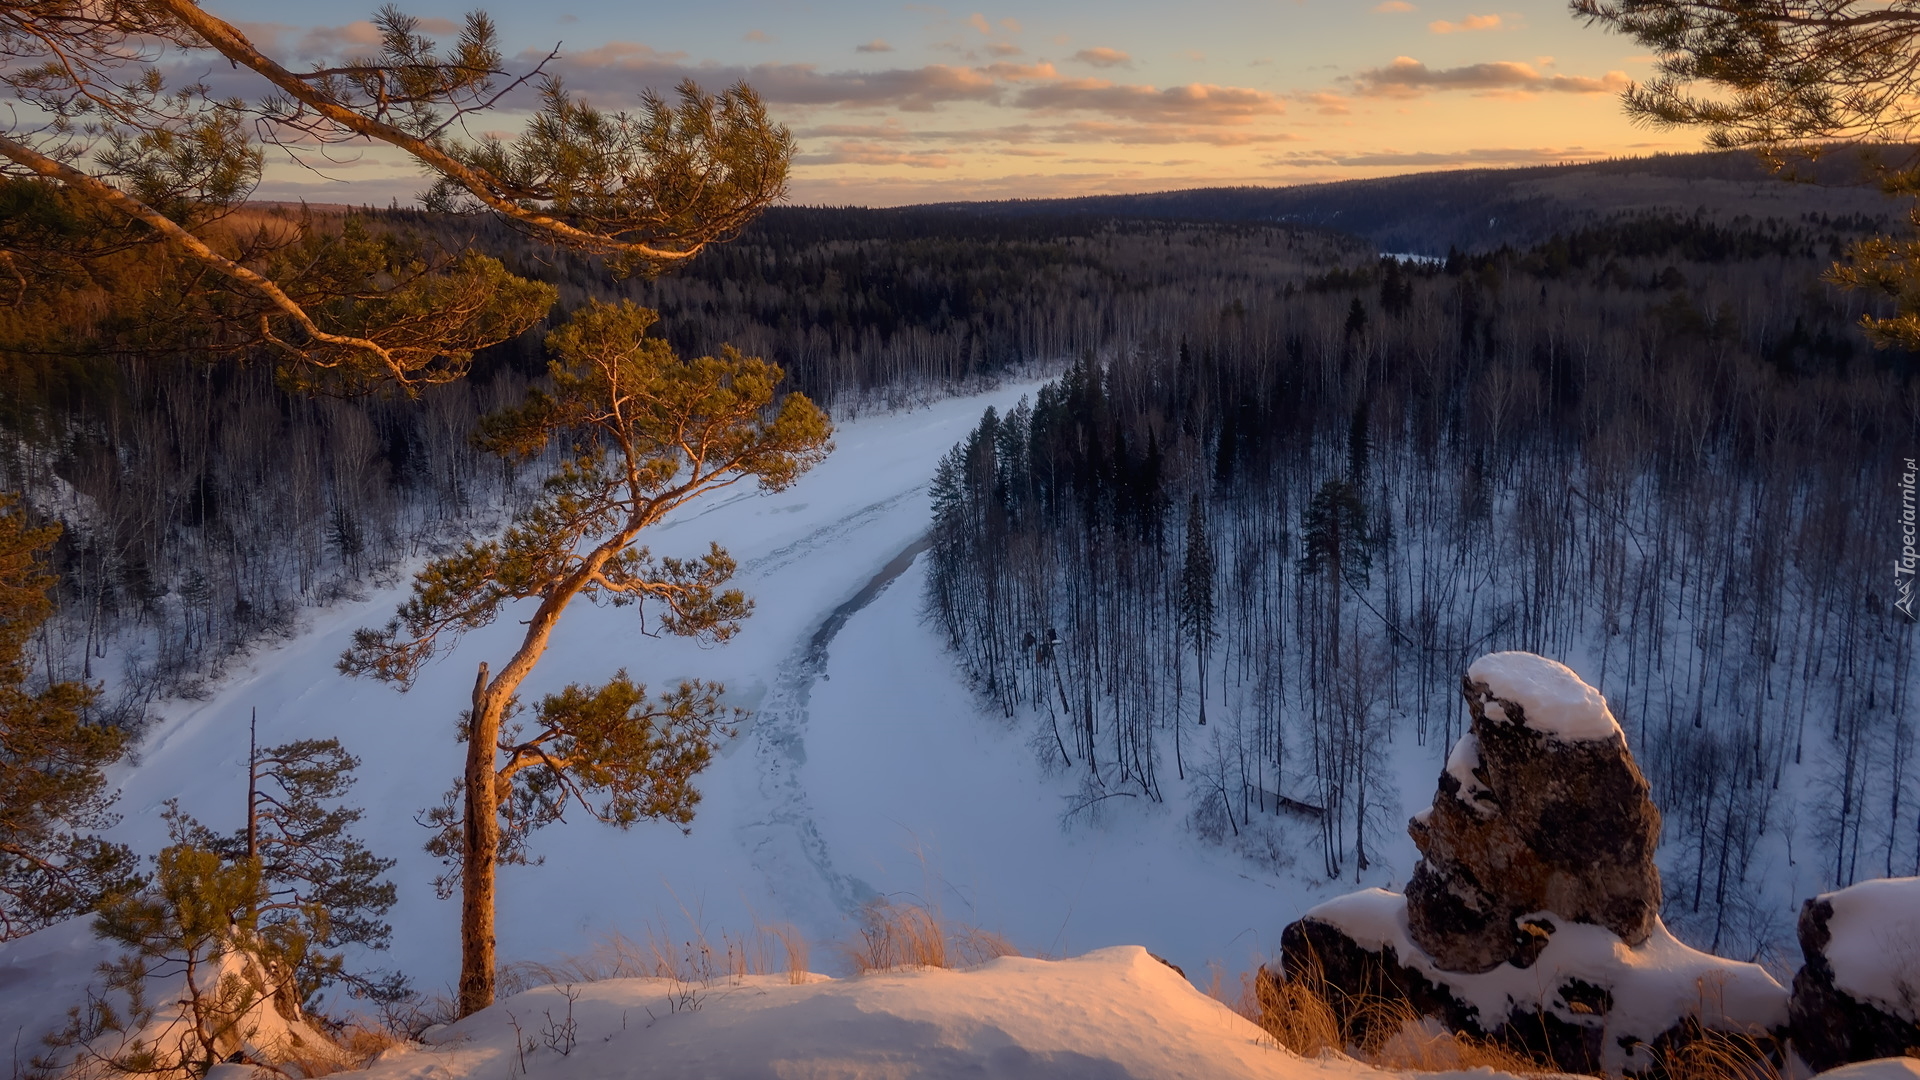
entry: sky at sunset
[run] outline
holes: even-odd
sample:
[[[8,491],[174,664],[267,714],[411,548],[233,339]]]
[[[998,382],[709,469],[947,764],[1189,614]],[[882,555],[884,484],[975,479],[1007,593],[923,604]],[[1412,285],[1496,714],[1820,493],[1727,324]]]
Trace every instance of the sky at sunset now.
[[[1120,0],[1099,4],[1030,0],[1011,6],[713,0],[669,5],[592,0],[522,1],[488,7],[519,70],[533,66],[557,44],[562,57],[548,68],[602,107],[628,107],[644,86],[666,91],[687,76],[714,90],[739,79],[756,87],[799,142],[790,195],[798,203],[888,205],[928,201],[1146,191],[1229,184],[1283,185],[1476,165],[1522,165],[1696,148],[1696,135],[1638,129],[1622,117],[1617,92],[1651,68],[1634,43],[1576,22],[1560,0],[1483,4],[1470,0]],[[205,0],[208,9],[243,26],[281,58],[310,63],[349,54],[371,40],[371,25],[346,21],[350,8],[262,0]],[[323,171],[273,164],[259,196],[329,202],[408,202],[424,183],[393,156],[339,151]],[[449,39],[469,2],[426,0],[402,6]],[[512,108],[486,118],[486,130],[512,131],[517,118]],[[199,74],[216,83],[233,75],[210,68]]]

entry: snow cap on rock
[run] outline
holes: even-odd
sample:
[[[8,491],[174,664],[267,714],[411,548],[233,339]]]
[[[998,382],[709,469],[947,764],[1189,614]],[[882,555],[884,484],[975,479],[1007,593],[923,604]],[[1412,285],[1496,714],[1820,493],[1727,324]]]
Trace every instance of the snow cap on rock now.
[[[1791,1037],[1799,1057],[1817,1072],[1874,1058],[1920,1055],[1920,965],[1920,877],[1867,880],[1805,902],[1798,921],[1798,935],[1805,962],[1793,979]]]
[[[1528,728],[1568,742],[1607,740],[1621,731],[1603,696],[1565,665],[1529,652],[1508,651],[1489,654],[1475,661],[1468,669],[1468,680],[1485,685],[1495,698],[1520,706],[1523,721]],[[1513,720],[1512,716],[1495,716],[1496,703],[1487,704],[1489,718]]]
[[[1913,1022],[1920,1022],[1920,876],[1869,880],[1816,898],[1831,905],[1832,913],[1828,923],[1830,938],[1824,952],[1834,972],[1836,986],[1850,995]]]

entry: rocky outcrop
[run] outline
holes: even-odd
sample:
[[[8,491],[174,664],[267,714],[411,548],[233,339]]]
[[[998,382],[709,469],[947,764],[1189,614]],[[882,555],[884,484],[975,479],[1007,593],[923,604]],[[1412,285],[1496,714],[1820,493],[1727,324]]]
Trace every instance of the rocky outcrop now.
[[[1545,942],[1531,914],[1548,911],[1566,921],[1603,926],[1631,946],[1645,942],[1656,920],[1662,892],[1654,857],[1661,817],[1603,698],[1564,666],[1528,653],[1496,653],[1475,662],[1462,683],[1473,724],[1451,754],[1431,809],[1415,817],[1408,828],[1422,857],[1406,889],[1412,938],[1445,970],[1478,974],[1509,962],[1525,968]]]
[[[1920,1054],[1920,877],[1868,881],[1806,901],[1799,918],[1798,935],[1805,963],[1793,980],[1790,1028],[1795,1051],[1815,1070],[1827,1070],[1852,1062]]]
[[[1320,905],[1283,931],[1281,971],[1262,970],[1267,980],[1309,980],[1320,988],[1352,1043],[1365,1046],[1390,1033],[1370,1029],[1411,1012],[1472,1036],[1491,1039],[1572,1072],[1654,1073],[1661,1054],[1699,1039],[1703,1031],[1739,1032],[1770,1050],[1787,1021],[1787,991],[1763,970],[1696,951],[1670,936],[1658,917],[1662,887],[1653,858],[1661,819],[1604,698],[1563,665],[1527,653],[1496,653],[1474,662],[1462,683],[1473,724],[1449,755],[1433,804],[1408,826],[1422,857],[1404,895],[1372,889]]]
[[[1262,969],[1261,979],[1309,981],[1332,1006],[1350,1046],[1376,1046],[1405,1013],[1434,1019],[1450,1030],[1496,1042],[1571,1073],[1656,1074],[1661,1054],[1699,1039],[1703,1031],[1737,1032],[1755,1038],[1763,1051],[1773,1052],[1787,1019],[1787,992],[1759,966],[1727,960],[1694,950],[1674,938],[1656,918],[1643,943],[1631,948],[1609,930],[1537,912],[1531,919],[1545,940],[1529,964],[1504,963],[1481,974],[1446,971],[1410,937],[1410,902],[1401,894],[1376,889],[1343,896],[1313,909],[1282,932],[1282,970]]]

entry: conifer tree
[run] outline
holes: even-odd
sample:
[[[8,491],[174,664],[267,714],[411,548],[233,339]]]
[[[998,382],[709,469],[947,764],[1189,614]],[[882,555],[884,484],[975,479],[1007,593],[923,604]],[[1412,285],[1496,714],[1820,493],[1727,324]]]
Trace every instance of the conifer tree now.
[[[131,885],[134,865],[130,850],[100,839],[95,833],[113,822],[109,809],[113,796],[101,770],[122,755],[129,737],[124,730],[88,721],[85,713],[97,692],[79,682],[59,682],[35,688],[27,645],[52,610],[48,594],[54,579],[40,569],[42,558],[59,534],[59,526],[32,527],[14,496],[0,495],[0,941],[16,937],[90,909],[102,896]]]
[[[1301,562],[1302,572],[1309,575],[1325,572],[1334,585],[1351,580],[1364,580],[1371,567],[1371,547],[1367,530],[1367,512],[1359,490],[1353,481],[1342,479],[1328,479],[1317,491],[1302,514],[1304,553]]]
[[[1207,672],[1210,647],[1216,635],[1214,589],[1215,561],[1211,542],[1207,534],[1204,511],[1198,493],[1191,496],[1187,520],[1185,558],[1179,583],[1179,616],[1181,628],[1192,641],[1196,657],[1199,697],[1199,725],[1206,725]]]
[[[165,815],[172,843],[154,858],[154,875],[139,888],[115,893],[101,902],[93,924],[96,935],[125,949],[117,959],[101,966],[104,990],[89,992],[86,1003],[70,1010],[68,1027],[48,1039],[52,1052],[35,1063],[43,1073],[204,1077],[214,1065],[253,1049],[262,1027],[278,1027],[271,1014],[292,1022],[303,1019],[298,978],[316,937],[324,931],[325,911],[312,903],[272,921],[261,917],[271,906],[259,859],[234,860],[202,843],[205,831],[170,802]],[[147,992],[155,979],[178,987],[178,996],[154,1001]]]
[[[551,386],[483,422],[478,441],[502,455],[531,457],[560,440],[572,454],[547,484],[545,497],[518,515],[503,536],[437,560],[415,577],[413,595],[384,629],[358,631],[339,668],[408,687],[423,663],[468,631],[488,625],[518,601],[528,601],[521,644],[497,671],[481,661],[465,721],[466,769],[435,818],[444,829],[429,847],[457,865],[462,900],[459,1011],[465,1016],[493,1002],[495,964],[494,899],[497,864],[523,860],[526,831],[557,818],[569,801],[601,820],[625,827],[645,817],[688,822],[696,795],[688,780],[707,760],[709,741],[724,727],[719,685],[691,682],[655,698],[621,672],[602,687],[570,686],[541,700],[526,723],[516,723],[518,689],[545,652],[559,618],[574,599],[639,607],[641,633],[665,632],[717,643],[731,637],[752,606],[738,589],[723,589],[736,564],[717,544],[697,558],[656,557],[636,543],[644,530],[700,494],[746,480],[778,491],[829,452],[830,426],[825,414],[798,392],[779,396],[780,368],[727,347],[718,358],[679,359],[665,341],[645,335],[658,316],[635,305],[591,303],[549,336]]]
[[[346,969],[339,948],[351,944],[378,951],[388,947],[393,930],[383,917],[396,901],[396,887],[383,878],[395,860],[376,856],[350,831],[365,812],[346,803],[360,760],[344,750],[337,739],[302,740],[266,748],[250,745],[250,769],[245,824],[228,834],[217,834],[175,808],[168,811],[178,841],[212,852],[231,863],[257,864],[261,892],[249,915],[268,933],[295,932],[307,944],[291,969],[294,999],[304,1007],[327,984],[342,983],[355,995],[386,1003],[406,996],[405,978],[395,973],[365,973]]]

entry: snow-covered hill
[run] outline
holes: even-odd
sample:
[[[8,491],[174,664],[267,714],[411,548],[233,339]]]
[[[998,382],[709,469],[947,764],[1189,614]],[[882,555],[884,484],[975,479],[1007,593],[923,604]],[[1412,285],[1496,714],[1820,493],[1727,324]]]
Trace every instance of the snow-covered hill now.
[[[720,982],[701,993],[694,1007],[669,1007],[678,988],[658,979],[615,980],[576,987],[571,1004],[560,988],[532,990],[430,1035],[426,1046],[391,1049],[362,1075],[369,1080],[437,1080],[504,1076],[543,1080],[637,1076],[668,1078],[904,1077],[1090,1078],[1345,1080],[1382,1074],[1340,1059],[1305,1060],[1275,1046],[1258,1028],[1194,989],[1172,970],[1137,947],[1114,947],[1062,962],[1005,957],[969,971],[927,970],[793,984],[784,976],[754,976]],[[575,1025],[570,1041],[563,1032],[569,1017]]]
[[[647,539],[659,554],[691,554],[718,540],[741,562],[737,580],[759,605],[740,635],[719,649],[641,635],[631,611],[577,607],[524,691],[533,696],[573,681],[602,680],[620,666],[656,687],[689,677],[717,679],[752,717],[698,782],[704,794],[689,836],[657,823],[622,832],[586,820],[553,826],[533,841],[545,865],[504,869],[498,918],[502,961],[543,960],[585,949],[606,932],[688,939],[696,927],[714,942],[762,923],[790,922],[815,944],[816,968],[836,970],[829,944],[854,936],[859,907],[878,895],[910,899],[1005,936],[1025,952],[1063,957],[1110,945],[1144,945],[1205,981],[1210,960],[1237,971],[1274,952],[1281,927],[1318,902],[1352,886],[1270,869],[1192,840],[1176,800],[1108,799],[1105,825],[1060,826],[1075,781],[1042,775],[1024,731],[983,712],[920,615],[922,575],[911,554],[930,521],[927,483],[936,461],[992,404],[1004,409],[1036,386],[1016,385],[985,395],[843,424],[828,461],[778,496],[729,491],[670,520]],[[462,762],[454,728],[479,660],[500,658],[518,629],[511,619],[471,636],[405,693],[338,675],[333,666],[355,628],[384,622],[403,592],[394,589],[323,612],[301,638],[259,652],[203,702],[174,702],[115,780],[122,790],[118,837],[149,853],[164,844],[163,803],[172,798],[211,827],[237,826],[244,800],[248,713],[258,708],[261,743],[334,735],[363,760],[355,799],[369,811],[360,829],[374,852],[399,859],[394,949],[370,965],[404,970],[423,991],[445,989],[457,965],[456,901],[436,899],[429,883],[438,871],[414,817],[445,791]],[[1402,836],[1363,883],[1403,884],[1414,855]],[[1401,762],[1411,790],[1428,789],[1440,764],[1429,748]],[[0,1014],[0,1035],[10,1035],[26,1020]]]

